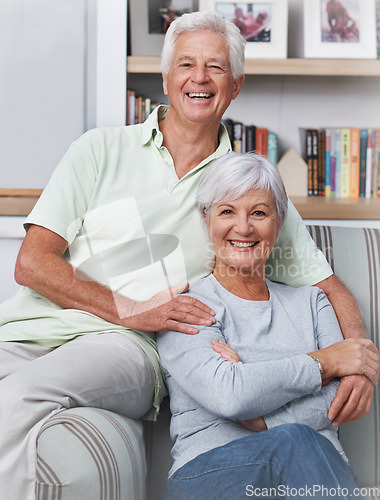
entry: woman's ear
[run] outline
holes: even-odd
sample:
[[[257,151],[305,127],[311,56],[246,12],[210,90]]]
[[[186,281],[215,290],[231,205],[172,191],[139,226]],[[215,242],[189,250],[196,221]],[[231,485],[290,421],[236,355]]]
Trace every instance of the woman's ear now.
[[[206,208],[204,206],[201,211],[202,216],[203,220],[203,221],[207,227],[208,229],[209,227],[209,221],[208,212]]]

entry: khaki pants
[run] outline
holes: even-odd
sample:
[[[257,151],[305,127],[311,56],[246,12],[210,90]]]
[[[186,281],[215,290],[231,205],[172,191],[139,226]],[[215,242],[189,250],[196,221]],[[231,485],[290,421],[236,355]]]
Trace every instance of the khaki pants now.
[[[81,336],[57,348],[48,348],[29,343],[3,342],[0,346],[0,498],[10,500],[32,500],[34,496],[36,468],[36,443],[39,431],[46,420],[61,410],[76,407],[95,407],[109,410],[134,419],[141,417],[151,408],[153,398],[155,379],[153,367],[144,352],[133,340],[122,334],[116,333]]]

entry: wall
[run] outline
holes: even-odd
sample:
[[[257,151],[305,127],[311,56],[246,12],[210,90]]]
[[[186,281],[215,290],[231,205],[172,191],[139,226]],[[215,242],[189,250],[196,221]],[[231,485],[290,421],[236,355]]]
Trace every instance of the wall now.
[[[88,129],[97,126],[120,125],[125,123],[126,51],[126,0],[2,0],[0,4],[0,142],[1,146],[0,173],[0,188],[40,188],[44,187],[53,170],[71,142]]]
[[[23,218],[19,217],[0,217],[0,274],[1,278],[0,283],[0,303],[13,295],[19,288],[14,279],[14,267],[18,251],[21,245],[24,233],[22,222]]]

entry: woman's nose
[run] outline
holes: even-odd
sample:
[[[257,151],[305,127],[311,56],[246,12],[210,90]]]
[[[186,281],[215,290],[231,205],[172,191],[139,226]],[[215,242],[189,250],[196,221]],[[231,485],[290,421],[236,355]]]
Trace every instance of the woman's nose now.
[[[252,233],[253,231],[253,226],[250,220],[250,218],[245,215],[244,215],[237,217],[236,226],[236,231],[240,234],[244,236],[246,236]]]

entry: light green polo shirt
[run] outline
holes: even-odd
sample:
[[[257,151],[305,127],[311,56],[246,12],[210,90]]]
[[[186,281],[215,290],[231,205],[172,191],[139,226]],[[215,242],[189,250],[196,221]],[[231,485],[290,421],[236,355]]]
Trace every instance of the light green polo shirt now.
[[[213,253],[206,231],[195,204],[195,192],[204,167],[212,160],[231,151],[229,139],[224,126],[220,128],[219,146],[215,152],[182,178],[178,179],[171,156],[162,144],[163,138],[157,122],[165,116],[168,108],[161,106],[154,111],[144,124],[125,127],[90,130],[73,143],[53,174],[46,188],[25,223],[25,227],[35,224],[48,228],[68,241],[69,246],[64,258],[79,272],[83,273],[121,295],[140,301],[148,299],[158,292],[180,283],[192,282],[209,273],[213,266]],[[155,409],[165,391],[153,334],[135,331],[108,322],[87,312],[71,309],[63,309],[24,286],[14,297],[0,306],[0,338],[4,341],[31,341],[46,346],[58,346],[79,335],[109,332],[120,332],[130,336],[141,346],[153,364],[157,376]],[[316,248],[294,207],[290,204],[289,217],[279,238],[281,248],[277,249],[279,260],[269,260],[269,278],[296,285],[314,284],[333,273],[323,256]],[[120,308],[120,316],[125,315]]]

